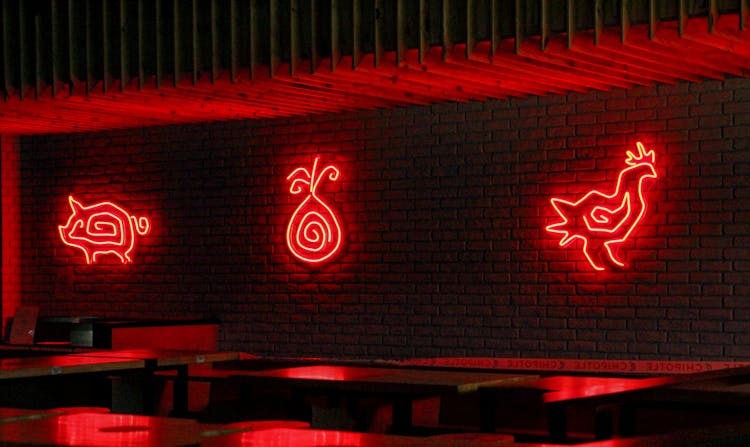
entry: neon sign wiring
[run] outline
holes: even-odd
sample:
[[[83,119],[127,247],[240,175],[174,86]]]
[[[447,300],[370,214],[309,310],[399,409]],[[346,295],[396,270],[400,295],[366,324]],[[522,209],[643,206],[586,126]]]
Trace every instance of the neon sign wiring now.
[[[638,153],[626,152],[626,167],[619,173],[617,183],[613,193],[607,194],[593,189],[574,202],[555,197],[550,200],[552,206],[561,220],[546,227],[547,232],[562,234],[559,246],[564,247],[579,239],[583,242],[583,253],[591,266],[598,271],[605,270],[605,259],[619,267],[625,266],[618,253],[619,245],[628,240],[647,212],[647,204],[643,192],[643,184],[646,179],[657,179],[657,174],[654,166],[655,158],[653,150],[646,151],[642,143],[636,142]]]
[[[136,235],[144,236],[150,232],[150,221],[145,217],[138,217],[131,215],[121,207],[111,202],[102,202],[88,206],[84,206],[71,195],[68,199],[72,212],[66,224],[58,227],[62,242],[67,245],[82,250],[87,264],[95,263],[100,256],[106,254],[112,254],[119,258],[123,264],[132,262],[131,254],[135,245]]]
[[[333,165],[329,165],[318,171],[319,157],[315,157],[311,172],[302,166],[297,168],[286,178],[292,182],[289,190],[291,194],[307,193],[306,197],[295,210],[288,224],[286,234],[286,242],[291,253],[301,261],[312,264],[317,264],[328,260],[340,250],[342,241],[342,230],[335,213],[318,195],[318,189],[322,180],[326,178],[331,181],[336,181],[340,175],[339,169]]]

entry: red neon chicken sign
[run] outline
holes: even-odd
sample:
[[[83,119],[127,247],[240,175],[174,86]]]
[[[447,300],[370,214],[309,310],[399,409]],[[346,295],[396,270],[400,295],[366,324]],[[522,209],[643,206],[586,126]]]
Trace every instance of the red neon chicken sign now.
[[[61,238],[66,245],[80,249],[84,253],[87,264],[95,263],[99,255],[112,254],[118,257],[123,264],[132,262],[131,253],[135,244],[136,235],[146,235],[150,230],[150,223],[147,218],[133,216],[117,205],[110,202],[103,202],[88,206],[83,205],[69,195],[69,201],[72,213],[66,224],[58,227]]]
[[[342,238],[342,231],[335,213],[317,194],[320,183],[326,177],[331,181],[335,181],[339,178],[340,172],[335,166],[329,165],[318,172],[319,157],[315,157],[311,172],[303,167],[296,168],[286,179],[291,180],[290,193],[295,194],[306,192],[307,196],[295,210],[287,227],[286,238],[287,246],[294,256],[304,262],[315,264],[328,260],[338,252],[341,246]]]
[[[647,205],[643,192],[643,184],[646,179],[657,179],[657,174],[654,166],[655,158],[653,150],[646,151],[642,143],[637,141],[638,154],[627,151],[626,166],[619,174],[614,191],[609,194],[595,190],[591,190],[575,202],[564,200],[560,198],[551,198],[551,204],[561,219],[545,228],[548,232],[562,234],[559,246],[565,246],[577,239],[583,240],[583,253],[594,270],[605,270],[606,260],[619,267],[625,266],[618,253],[619,246],[629,238],[646,213]]]

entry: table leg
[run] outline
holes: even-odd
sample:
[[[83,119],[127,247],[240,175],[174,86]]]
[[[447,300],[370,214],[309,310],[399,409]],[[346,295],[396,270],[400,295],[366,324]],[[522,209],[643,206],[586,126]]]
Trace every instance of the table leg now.
[[[595,440],[604,440],[613,438],[614,428],[614,419],[615,409],[611,406],[607,406],[595,409]]]
[[[313,417],[313,405],[308,403],[306,400],[306,394],[303,389],[293,388],[291,391],[291,404],[289,410],[289,417],[292,419],[296,419],[308,421],[312,421]]]
[[[393,402],[392,425],[392,432],[395,434],[410,434],[412,427],[412,401],[410,398],[396,397]]]
[[[562,442],[566,440],[567,436],[567,406],[563,404],[549,404],[548,409],[548,422],[549,436],[553,442]]]
[[[181,365],[176,368],[177,374],[173,383],[173,415],[177,417],[183,417],[187,415],[188,411],[188,365]]]
[[[157,387],[156,383],[155,366],[147,362],[146,365],[143,376],[142,387],[142,410],[144,415],[152,416],[156,415],[157,405],[155,399]]]
[[[487,433],[495,433],[496,426],[495,428],[497,408],[496,409],[497,401],[497,394],[492,390],[480,388],[479,392],[480,406],[480,431]]]
[[[636,420],[635,416],[636,410],[633,404],[625,403],[620,408],[620,437],[636,436]]]

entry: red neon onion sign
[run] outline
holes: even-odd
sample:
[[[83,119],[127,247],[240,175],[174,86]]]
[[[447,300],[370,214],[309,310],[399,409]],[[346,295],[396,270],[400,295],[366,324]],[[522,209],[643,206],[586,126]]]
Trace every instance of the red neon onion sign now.
[[[88,206],[84,206],[70,195],[69,200],[72,212],[66,224],[58,227],[62,242],[69,246],[80,249],[84,253],[87,264],[95,263],[100,255],[109,254],[117,256],[122,263],[131,263],[132,259],[130,255],[135,245],[136,235],[146,235],[150,230],[150,223],[147,218],[133,216],[119,206],[111,202],[103,202]]]
[[[292,254],[303,262],[314,264],[323,262],[329,259],[340,250],[342,239],[342,231],[335,213],[317,194],[321,181],[327,178],[331,181],[336,181],[341,173],[337,167],[329,165],[318,171],[319,157],[315,157],[311,172],[303,167],[296,168],[286,179],[291,181],[290,194],[306,193],[307,195],[294,212],[287,227],[286,238],[287,245]]]
[[[637,141],[638,154],[627,151],[626,166],[619,174],[614,191],[608,194],[593,189],[574,202],[555,197],[550,200],[555,211],[562,219],[546,227],[547,232],[562,234],[559,246],[570,245],[575,239],[583,240],[583,253],[594,270],[605,270],[606,261],[620,267],[625,266],[618,253],[619,246],[629,238],[642,220],[647,211],[647,202],[643,193],[643,182],[647,179],[657,179],[657,174],[654,166],[655,158],[653,150],[646,151],[642,143]]]

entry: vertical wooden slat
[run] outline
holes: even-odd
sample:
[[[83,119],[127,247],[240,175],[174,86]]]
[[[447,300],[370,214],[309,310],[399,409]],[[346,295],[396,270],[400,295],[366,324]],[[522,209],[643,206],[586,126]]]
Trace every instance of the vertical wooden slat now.
[[[290,0],[290,48],[290,75],[294,76],[298,68],[301,58],[299,41],[300,37],[299,8],[298,0]],[[354,59],[352,64],[356,65]],[[356,35],[355,37],[355,46],[356,44]]]
[[[198,8],[198,0],[192,0],[191,5],[191,38],[192,56],[191,60],[192,70],[192,84],[197,85],[200,71],[200,38],[198,30],[198,17],[199,13]],[[213,11],[209,11],[210,15]]]
[[[144,21],[144,7],[143,0],[138,0],[137,11],[137,41],[138,47],[137,51],[138,69],[138,83],[137,87],[140,91],[144,85],[145,72],[144,67],[144,60],[145,56],[144,51],[145,38]]]
[[[678,9],[679,7],[678,16],[678,34],[681,38],[683,36],[686,29],[687,21],[688,18],[687,13],[687,9],[686,0],[678,0]]]
[[[396,7],[397,7],[396,16],[396,65],[400,65],[406,58],[407,47],[406,38],[406,28],[407,24],[405,0],[397,0]]]
[[[35,99],[39,99],[42,89],[43,78],[42,71],[43,62],[42,59],[42,46],[41,23],[41,18],[39,14],[36,14],[34,18],[34,51],[35,55],[34,62],[34,80],[35,78],[34,87],[34,91]]]
[[[548,18],[549,11],[549,7],[548,0],[540,0],[540,21],[539,25],[540,33],[540,50],[544,51],[549,40],[550,36],[549,17]],[[568,5],[571,1],[573,0],[568,0]],[[569,7],[568,10],[569,13]]]
[[[86,88],[85,90],[87,94],[90,93],[93,88],[95,81],[93,62],[93,38],[94,40],[93,31],[93,14],[91,2],[92,0],[86,0],[85,8],[86,22],[85,26],[86,34]]]
[[[621,10],[620,14],[621,22],[620,37],[621,43],[626,43],[627,41],[631,23],[630,14],[629,0],[621,0]]]
[[[127,45],[128,39],[128,27],[129,25],[127,15],[127,0],[120,0],[120,91],[124,91],[129,81],[129,61],[128,57],[129,53],[129,49]]]
[[[594,45],[599,45],[604,25],[604,19],[603,0],[595,0],[594,9]]]
[[[491,0],[491,9],[490,13],[491,25],[491,37],[490,52],[489,56],[490,60],[496,55],[500,48],[502,37],[502,30],[500,24],[500,0]]]
[[[237,81],[239,63],[239,35],[236,17],[237,17],[237,0],[230,0],[230,71],[230,82],[233,83]]]
[[[649,0],[649,40],[653,40],[655,38],[659,19],[657,8],[657,0]]]
[[[173,55],[173,86],[177,87],[179,83],[181,75],[181,71],[180,67],[181,61],[180,26],[180,20],[179,13],[180,9],[179,0],[173,0],[173,49],[172,47]]]
[[[452,51],[454,45],[452,32],[453,26],[451,12],[451,0],[442,0],[442,43],[443,47],[442,56],[443,61],[447,60],[448,56]]]
[[[26,72],[25,68],[27,63],[27,48],[26,35],[25,12],[25,2],[19,0],[19,15],[18,19],[19,35],[19,65],[18,69],[19,75],[19,81],[18,85],[19,97],[22,101],[24,98],[24,90],[26,78]]]
[[[566,22],[567,44],[567,48],[572,48],[576,33],[576,9],[575,0],[567,0]]]
[[[339,16],[340,18],[339,9],[339,0],[331,0],[331,14],[330,21],[331,19],[330,34],[331,56],[331,61],[330,68],[331,72],[334,72],[339,60],[341,56],[341,53],[339,41]]]
[[[80,27],[80,19],[74,14],[75,0],[68,0],[68,16],[67,20],[68,30],[68,55],[69,77],[70,81],[69,90],[69,94],[73,94],[75,85],[79,81],[77,67],[80,57],[80,48],[75,39],[75,33]]]
[[[709,0],[708,11],[708,33],[714,33],[714,28],[717,22],[719,14],[718,9],[717,0]]]
[[[475,17],[475,6],[474,0],[466,0],[466,48],[465,55],[467,59],[470,59],[476,42]]]
[[[318,49],[320,36],[317,23],[318,15],[317,0],[310,0],[310,4],[311,8],[310,15],[311,49],[310,47],[311,61],[311,73],[315,73],[320,63],[320,57]]]
[[[384,48],[383,42],[384,36],[383,24],[384,20],[383,0],[375,0],[374,5],[375,9],[374,14],[374,66],[378,67],[383,56]]]
[[[361,60],[363,53],[361,40],[362,36],[361,25],[362,27],[362,12],[360,2],[360,0],[353,0],[352,5],[352,69],[356,70]]]
[[[210,22],[211,34],[211,84],[215,83],[219,75],[220,65],[219,30],[219,17],[217,0],[211,0]]]
[[[13,89],[10,56],[11,49],[10,42],[10,22],[11,20],[9,16],[10,13],[8,3],[11,0],[3,0],[2,5],[3,49],[3,64],[4,86],[4,100],[7,101]]]
[[[164,75],[165,65],[163,58],[163,40],[161,32],[163,28],[162,21],[162,0],[156,0],[154,5],[155,7],[155,31],[156,61],[156,68],[155,85],[158,90],[161,86],[161,83]]]
[[[280,36],[279,9],[279,0],[270,0],[269,7],[270,11],[269,14],[270,18],[269,23],[269,55],[270,59],[269,70],[269,74],[272,78],[276,73],[277,69],[281,59],[280,54],[281,48]]]
[[[521,44],[524,38],[523,33],[523,27],[522,8],[523,0],[515,0],[514,17],[514,33],[515,41],[514,50],[516,54],[520,53]]]
[[[740,0],[740,12],[739,27],[742,32],[747,28],[748,8],[748,0]]]
[[[254,0],[249,0],[249,49],[248,47],[249,55],[249,77],[251,80],[255,79],[255,73],[257,62],[257,47],[258,43],[257,16],[257,9]]]
[[[112,77],[110,60],[111,56],[110,45],[110,32],[108,23],[109,15],[109,0],[101,0],[102,8],[101,25],[102,23],[102,88],[103,92],[107,92],[109,89]]]
[[[428,4],[428,0],[420,0],[419,7],[419,40],[418,57],[420,65],[424,61],[429,47],[428,21],[429,15]]]
[[[51,0],[50,4],[51,18],[51,49],[52,53],[51,80],[51,93],[53,98],[56,97],[57,91],[58,83],[63,81],[60,78],[60,68],[62,56],[58,38],[59,28],[58,13],[59,15],[58,0]]]

